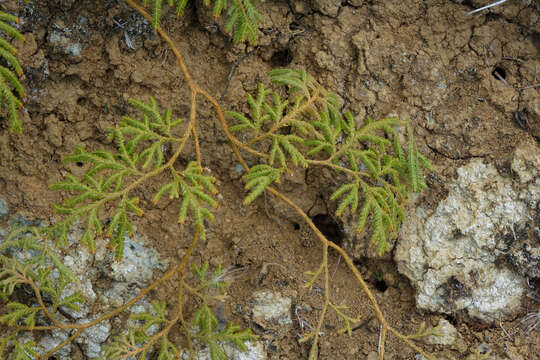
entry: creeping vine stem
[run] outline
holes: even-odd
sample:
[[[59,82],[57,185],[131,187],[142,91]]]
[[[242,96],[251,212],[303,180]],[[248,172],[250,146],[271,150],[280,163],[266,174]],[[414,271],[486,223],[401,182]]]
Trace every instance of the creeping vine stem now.
[[[313,343],[309,357],[312,360],[316,359],[318,350],[318,338],[325,316],[327,308],[331,304],[330,299],[329,277],[328,272],[328,248],[332,247],[340,254],[369,299],[376,316],[382,327],[381,342],[379,356],[380,360],[384,359],[386,332],[390,332],[403,341],[410,347],[429,360],[435,359],[412,342],[408,337],[389,325],[384,316],[372,292],[349,256],[341,247],[329,240],[322,234],[304,211],[290,199],[273,187],[268,186],[266,190],[293,208],[303,219],[320,240],[322,248],[322,257],[324,289],[324,304],[316,328],[313,333]],[[161,28],[157,26],[156,30],[169,46],[177,59],[191,92],[191,104],[190,125],[196,140],[194,113],[196,95],[200,94],[208,100],[214,108],[223,130],[237,159],[247,172],[249,167],[241,154],[240,150],[266,157],[266,154],[262,154],[248,146],[263,139],[273,132],[274,128],[245,144],[238,140],[230,131],[224,116],[224,112],[216,99],[207,92],[199,88],[194,82],[186,66],[182,56],[170,38]],[[148,20],[152,21],[151,16],[141,7],[132,0],[126,0],[126,2]],[[325,161],[307,160],[313,164],[335,167],[339,166],[330,161],[338,155],[335,155]],[[200,164],[200,155],[196,141],[197,157]],[[310,100],[308,104],[316,100],[317,94]],[[345,151],[347,147],[343,147],[340,151]]]

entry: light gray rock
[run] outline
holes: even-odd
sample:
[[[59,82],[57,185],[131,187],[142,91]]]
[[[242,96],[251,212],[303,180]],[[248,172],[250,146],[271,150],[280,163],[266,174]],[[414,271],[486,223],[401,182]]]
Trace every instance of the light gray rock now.
[[[132,284],[127,283],[123,282],[113,282],[108,288],[104,290],[102,294],[99,296],[101,304],[103,304],[103,310],[110,310],[113,308],[119,307],[123,305],[132,298],[136,296],[139,292],[140,288]]]
[[[82,44],[73,41],[73,39],[59,30],[53,29],[50,33],[48,39],[49,42],[55,50],[56,52],[61,53],[65,55],[69,55],[75,58],[80,57],[82,52],[83,48]]]
[[[441,345],[452,345],[456,340],[457,332],[456,328],[445,319],[440,319],[438,324],[439,328],[437,334],[439,335],[431,335],[426,337],[421,340],[426,344]]]
[[[75,339],[76,342],[82,345],[83,352],[87,358],[91,359],[98,358],[101,354],[101,349],[102,345],[109,337],[111,333],[111,324],[109,320],[105,320],[92,327],[85,329],[78,338]],[[86,319],[88,320],[79,321],[80,324],[85,323],[93,319]],[[97,316],[93,317],[97,319]]]
[[[2,220],[8,215],[9,211],[9,207],[6,201],[1,197],[0,198],[0,220]]]
[[[529,278],[540,278],[540,209],[538,204],[540,203],[540,148],[534,140],[530,139],[526,139],[518,146],[514,152],[511,164],[511,168],[514,173],[518,175],[521,189],[520,198],[532,209],[536,209],[536,214],[533,213],[527,214],[529,221],[526,227],[518,227],[512,228],[506,239],[510,247],[507,254],[508,259],[522,276]]]
[[[532,140],[526,140],[519,145],[515,150],[511,164],[512,169],[519,177],[521,185],[534,181],[532,180],[538,180],[539,176],[540,162],[540,152],[536,143]]]
[[[71,282],[63,289],[61,297],[62,298],[72,295],[77,292],[81,293],[85,299],[85,303],[79,304],[80,310],[74,310],[63,306],[61,310],[68,314],[75,319],[80,319],[84,318],[90,314],[90,310],[97,297],[96,293],[94,291],[92,282],[95,276],[91,270],[90,272],[91,266],[90,265],[92,257],[87,247],[81,246],[79,248],[63,258],[63,262],[73,273],[77,277],[79,281],[75,282]]]
[[[267,360],[267,354],[264,348],[264,345],[259,341],[246,342],[245,344],[247,347],[247,351],[240,351],[237,347],[232,344],[228,343],[221,343],[220,345],[225,353],[227,359],[234,360]],[[195,350],[193,358],[200,360],[211,360],[209,348],[206,346]],[[189,352],[184,349],[181,353],[180,357],[185,360],[190,359]]]
[[[46,335],[42,337],[37,345],[39,353],[44,354],[51,350],[57,346],[68,338],[68,332],[61,330],[53,330],[53,331],[46,333]],[[53,354],[55,359],[60,360],[71,360],[71,344],[68,344]]]
[[[254,293],[250,302],[252,309],[252,319],[265,328],[272,328],[276,326],[292,325],[291,310],[292,301],[290,297],[285,297],[278,293],[269,291],[262,290]]]
[[[149,313],[155,315],[157,315],[153,308],[152,304],[148,300],[144,299],[134,304],[130,309],[131,314]],[[132,319],[130,316],[126,323],[126,327],[127,329],[131,328],[134,329],[138,328],[143,325],[144,325],[145,321]],[[154,324],[147,328],[146,333],[147,335],[151,336],[157,333],[161,328],[161,326],[157,324]]]
[[[164,269],[165,265],[158,260],[158,254],[156,250],[145,246],[142,240],[135,241],[126,236],[124,243],[124,251],[122,260],[113,262],[111,266],[113,271],[110,275],[114,280],[122,282],[136,283],[140,286],[145,286],[152,277],[154,269]]]
[[[501,318],[512,318],[520,311],[521,299],[526,286],[524,278],[504,261],[508,255],[509,247],[504,236],[529,226],[540,197],[539,186],[523,186],[507,177],[502,177],[492,164],[484,164],[481,159],[475,159],[458,169],[458,180],[450,185],[448,197],[441,202],[432,214],[419,207],[411,214],[402,226],[400,240],[396,247],[395,258],[400,272],[409,278],[417,291],[416,299],[418,308],[445,313],[465,311],[472,316],[487,321]],[[538,181],[538,170],[535,179],[529,179],[531,183]]]

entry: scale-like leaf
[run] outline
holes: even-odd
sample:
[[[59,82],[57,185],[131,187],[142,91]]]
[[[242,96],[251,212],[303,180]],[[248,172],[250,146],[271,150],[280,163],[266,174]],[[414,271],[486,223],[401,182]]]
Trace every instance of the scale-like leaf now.
[[[33,360],[37,358],[38,354],[36,350],[36,345],[34,341],[30,341],[23,343],[21,343],[15,339],[13,341],[13,360]]]
[[[257,12],[256,7],[257,0],[233,0],[229,6],[228,11],[229,18],[225,27],[226,31],[232,31],[233,35],[233,42],[242,42],[248,40],[251,45],[257,45],[258,31],[258,23],[262,20],[262,16]]]
[[[244,198],[244,204],[249,204],[254,201],[257,197],[263,193],[267,186],[274,182],[279,182],[282,170],[273,167],[265,164],[260,164],[250,168],[249,172],[243,177],[246,182],[245,189],[250,191],[248,195]]]
[[[24,90],[18,79],[24,73],[16,57],[18,51],[7,41],[0,36],[0,58],[13,69],[13,71],[4,66],[0,66],[0,107],[4,102],[7,106],[7,111],[10,122],[10,131],[17,133],[22,133],[22,124],[19,118],[19,110],[22,106],[22,99],[24,96]],[[7,22],[18,22],[18,18],[10,14],[0,11],[0,31],[10,36],[19,41],[24,41],[24,36],[16,29]],[[17,94],[15,96],[12,87]]]
[[[359,182],[356,182],[348,184],[344,184],[333,193],[330,198],[332,200],[336,200],[342,198],[339,203],[336,213],[337,216],[341,216],[347,207],[351,208],[350,209],[351,213],[355,212],[357,208],[359,200],[358,194],[359,188]]]
[[[266,103],[266,98],[270,93],[261,83],[258,87],[257,97],[253,98],[250,94],[246,94],[247,101],[250,107],[251,111],[250,117],[247,117],[237,112],[227,111],[226,114],[240,122],[241,123],[229,127],[229,131],[237,131],[249,129],[253,131],[254,136],[257,136],[263,123],[271,118],[271,114],[267,112],[269,107]]]
[[[36,313],[41,309],[39,308],[31,308],[24,304],[16,302],[11,302],[7,304],[7,307],[10,311],[0,317],[0,322],[6,324],[10,326],[14,326],[20,322],[22,322],[28,326],[33,326],[35,323],[35,317]]]

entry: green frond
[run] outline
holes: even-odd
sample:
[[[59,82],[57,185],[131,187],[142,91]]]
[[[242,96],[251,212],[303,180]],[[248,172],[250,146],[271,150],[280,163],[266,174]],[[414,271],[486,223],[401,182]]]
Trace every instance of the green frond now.
[[[379,170],[377,167],[377,163],[375,159],[373,159],[373,155],[374,155],[373,151],[369,150],[364,150],[366,151],[361,151],[355,154],[363,164],[369,172],[372,177],[376,179],[378,178],[379,174]]]
[[[360,141],[369,141],[381,147],[384,152],[385,147],[389,147],[391,146],[391,142],[387,139],[383,138],[383,137],[372,134],[365,134],[360,137],[359,138]]]
[[[242,42],[248,40],[252,46],[257,45],[258,29],[258,23],[264,18],[257,12],[256,7],[257,0],[232,0],[232,2],[228,8],[228,14],[229,18],[225,27],[226,31],[232,31],[233,35],[233,42]]]
[[[2,47],[0,47],[0,57],[2,58],[14,69],[17,76],[22,76],[23,72],[22,68],[19,63],[16,57],[9,51]]]
[[[24,40],[24,36],[16,29],[12,26],[6,23],[7,22],[13,22],[17,23],[19,22],[18,18],[10,14],[0,11],[0,31],[2,31],[7,34],[11,36],[15,39],[21,42],[25,41]]]
[[[281,69],[275,69],[269,72],[271,81],[276,84],[280,86],[290,86],[292,93],[298,92],[302,92],[304,95],[308,96],[313,85],[310,83],[314,80],[303,70]]]
[[[64,265],[62,261],[51,251],[47,249],[40,249],[44,252],[43,253],[47,255],[47,257],[58,271],[60,274],[71,282],[77,283],[79,281],[78,279],[71,271],[68,267]]]
[[[253,128],[253,126],[251,122],[248,118],[241,114],[233,111],[226,111],[226,115],[240,121],[240,124],[237,124],[229,127],[230,132],[235,132],[245,130],[252,128]]]
[[[390,250],[389,245],[386,240],[387,234],[384,227],[384,221],[383,216],[384,218],[383,212],[378,205],[372,206],[373,212],[373,220],[372,222],[373,232],[371,237],[371,241],[376,247],[377,254],[381,255]]]
[[[248,195],[244,198],[244,204],[249,204],[254,201],[257,197],[263,193],[267,186],[274,182],[279,182],[282,170],[274,168],[268,165],[264,164],[260,164],[250,168],[249,172],[243,177],[246,182],[245,189],[250,191]]]
[[[306,159],[300,150],[299,151],[293,143],[303,143],[303,139],[293,134],[287,135],[273,135],[273,148],[277,146],[281,147],[286,150],[289,155],[291,161],[296,167],[299,163],[302,167],[307,168],[308,164]],[[285,166],[284,163],[280,165]],[[284,151],[280,150],[282,153]],[[270,151],[274,151],[273,149]]]
[[[393,148],[394,152],[397,156],[397,157],[402,163],[406,163],[405,154],[397,136],[393,136]]]
[[[163,336],[162,338],[161,336],[161,341],[159,349],[159,354],[157,360],[175,360],[179,358],[179,352],[175,345],[171,342],[169,341],[167,337]]]
[[[358,220],[356,228],[356,232],[361,234],[364,230],[369,215],[371,210],[371,198],[366,198],[358,214]]]
[[[19,303],[14,301],[7,304],[7,308],[11,311],[1,316],[0,317],[0,322],[6,324],[10,326],[14,326],[19,323],[23,323],[27,326],[34,326],[36,314],[41,308],[31,308],[24,304]]]
[[[237,112],[227,111],[226,114],[240,122],[240,124],[234,125],[228,128],[231,131],[237,131],[249,129],[253,131],[254,136],[256,136],[260,130],[262,125],[265,121],[269,120],[271,115],[264,112],[268,106],[266,103],[266,98],[270,92],[264,88],[263,84],[259,84],[258,89],[257,97],[253,98],[248,92],[246,98],[251,110],[251,115],[249,118]]]
[[[15,133],[22,133],[22,124],[19,118],[18,113],[19,109],[22,105],[21,101],[13,94],[4,76],[0,72],[0,104],[3,102],[7,103],[7,110],[10,122],[10,130]],[[12,82],[11,81],[8,77],[8,82]]]
[[[106,232],[105,234],[109,239],[109,246],[115,250],[115,259],[121,259],[123,255],[125,236],[133,236],[133,230],[131,222],[128,219],[126,209],[126,205],[124,201],[116,210],[116,211],[112,217]]]
[[[282,120],[284,111],[285,111],[289,103],[287,100],[283,101],[277,92],[272,92],[272,106],[265,102],[263,104],[264,108],[270,117],[272,121],[276,124]]]
[[[230,342],[237,346],[242,351],[248,350],[245,344],[248,341],[252,341],[257,338],[249,329],[241,330],[240,327],[232,323],[228,323],[224,329],[219,330],[217,317],[206,303],[203,303],[200,308],[198,308],[193,317],[192,322],[192,328],[198,328],[198,332],[194,336],[206,344],[207,344],[210,350],[210,358],[213,360],[226,360],[227,358],[221,346],[222,343]]]
[[[25,94],[25,92],[16,75],[10,70],[2,66],[0,66],[0,76],[1,76],[8,80],[8,81],[13,87],[17,93],[19,98],[23,98]]]
[[[23,343],[20,343],[17,339],[13,339],[13,360],[33,360],[37,358],[39,353],[35,350],[36,346],[35,342],[31,341]]]
[[[212,12],[213,12],[213,16],[216,18],[220,17],[221,13],[227,6],[227,0],[214,0],[214,6]],[[208,6],[210,1],[209,0],[205,0],[205,5],[207,5]]]
[[[178,222],[183,225],[188,217],[188,213],[191,212],[194,225],[199,226],[201,233],[201,238],[205,240],[205,220],[213,220],[213,215],[209,209],[204,206],[205,204],[214,208],[217,207],[217,201],[212,197],[217,194],[217,190],[213,184],[216,180],[210,176],[202,175],[202,169],[198,166],[196,162],[191,162],[182,173],[173,173],[174,182],[163,185],[155,194],[152,201],[155,203],[168,191],[170,199],[182,197],[178,214]],[[204,191],[211,192],[208,194]]]
[[[1,11],[0,12],[0,21],[9,22],[19,23],[19,19],[15,16],[5,12]]]
[[[432,165],[428,159],[423,155],[420,153],[418,152],[416,153],[418,158],[422,164],[422,166],[430,171],[434,171],[434,169]]]
[[[152,20],[152,25],[156,28],[160,26],[160,22],[162,6],[162,0],[153,0]]]
[[[174,0],[172,1],[176,1],[176,7],[175,12],[177,16],[183,16],[185,8],[187,4],[188,0]]]
[[[169,197],[170,199],[177,198],[179,197],[178,188],[178,183],[176,182],[172,182],[174,183],[169,183],[162,185],[154,195],[153,200],[152,198],[152,203],[156,204],[160,199],[166,192],[169,192]]]
[[[271,149],[269,154],[269,158],[268,160],[269,164],[273,166],[274,163],[277,155],[278,162],[281,167],[286,167],[286,160],[285,155],[283,151],[279,145],[278,137],[274,137],[273,140]]]
[[[351,208],[350,209],[351,213],[355,212],[357,208],[359,200],[358,194],[359,188],[359,182],[353,182],[355,183],[344,184],[339,188],[331,195],[330,200],[336,200],[342,198],[339,203],[338,207],[336,211],[336,216],[341,216],[347,207]]]
[[[79,303],[83,303],[85,299],[81,292],[77,292],[73,294],[62,298],[58,305],[64,307],[77,311],[81,309]]]

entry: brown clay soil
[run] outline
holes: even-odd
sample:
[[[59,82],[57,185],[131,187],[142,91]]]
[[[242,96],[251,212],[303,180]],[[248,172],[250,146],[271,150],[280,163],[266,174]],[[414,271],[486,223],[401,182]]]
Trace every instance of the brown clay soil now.
[[[196,0],[180,21],[165,10],[163,26],[179,48],[196,83],[221,101],[222,107],[246,111],[245,94],[256,90],[258,82],[268,83],[267,72],[276,67],[304,68],[344,100],[346,108],[361,118],[368,116],[378,118],[393,114],[412,120],[420,151],[436,166],[420,202],[433,209],[446,193],[445,185],[453,180],[457,168],[477,156],[504,166],[513,150],[525,137],[540,140],[539,87],[527,87],[538,83],[540,77],[538,4],[515,0],[493,13],[467,17],[466,12],[487,2],[434,0],[345,1],[336,6],[334,1],[291,1],[269,0],[258,6],[264,17],[258,47],[236,44],[220,30],[224,27]],[[14,212],[30,218],[50,219],[50,203],[60,203],[61,195],[48,188],[66,172],[81,174],[84,169],[60,161],[78,146],[94,149],[109,145],[106,129],[116,124],[127,111],[127,98],[147,99],[150,95],[185,119],[188,115],[186,83],[169,49],[136,14],[121,1],[53,0],[5,3],[5,10],[20,14],[26,41],[20,48],[20,59],[25,71],[26,96],[22,135],[9,134],[6,120],[0,123],[0,192]],[[301,311],[293,314],[293,327],[260,333],[271,359],[307,359],[308,345],[297,343],[303,333],[298,316],[314,326],[323,299],[319,290],[305,290],[306,271],[317,269],[322,258],[319,243],[285,205],[265,196],[250,206],[242,206],[243,190],[237,164],[210,106],[203,102],[197,114],[204,166],[216,176],[222,200],[209,229],[208,241],[198,246],[194,260],[245,267],[245,271],[231,284],[225,310],[226,317],[248,328],[252,324],[242,311],[254,291],[267,288],[292,297]],[[342,324],[331,314],[326,321],[320,346],[320,359],[364,359],[377,348],[379,330],[365,296],[337,255],[331,252],[333,299],[367,322],[350,336],[336,335]],[[525,333],[518,319],[500,324],[481,324],[464,318],[447,316],[460,333],[456,344],[447,347],[422,345],[426,351],[449,358],[465,359],[483,342],[492,349],[492,359],[539,359],[539,332]],[[389,322],[403,332],[414,332],[423,320],[435,325],[443,315],[423,313],[415,308],[414,291],[406,278],[398,274],[390,257],[380,260],[362,258],[357,246],[343,243],[357,259],[357,266],[372,288]],[[192,229],[177,226],[177,205],[166,202],[151,206],[151,192],[138,191],[147,211],[144,217],[136,220],[139,233],[171,263],[179,260],[188,245]],[[335,206],[322,200],[328,197],[327,176],[300,172],[284,183],[282,189],[318,220],[319,226],[334,229],[334,240],[341,240],[331,217]],[[83,45],[82,54],[69,56],[49,40],[52,30],[78,27],[84,17],[88,23],[77,31],[75,41]],[[388,359],[414,359],[414,352],[390,335],[386,350]],[[170,299],[175,289],[167,285],[151,295],[158,299]],[[518,110],[528,117],[528,124],[518,124],[513,117]],[[524,302],[523,315],[539,304]],[[188,149],[185,159],[193,157],[194,149]],[[377,272],[384,274],[383,281],[377,281]]]

